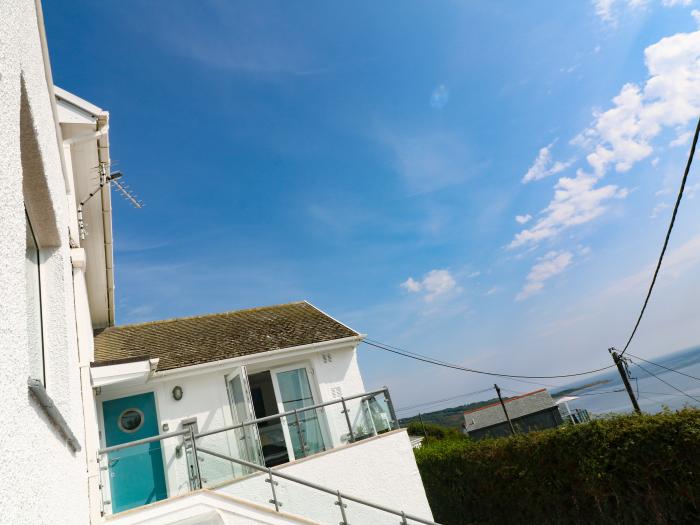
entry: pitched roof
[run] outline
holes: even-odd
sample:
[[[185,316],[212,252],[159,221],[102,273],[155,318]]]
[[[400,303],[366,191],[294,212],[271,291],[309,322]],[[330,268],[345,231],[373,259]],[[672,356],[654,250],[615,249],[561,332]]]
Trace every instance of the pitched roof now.
[[[509,417],[513,420],[523,416],[541,411],[556,406],[552,398],[545,388],[539,390],[504,400]],[[505,422],[506,418],[499,401],[488,405],[464,412],[466,428],[468,432],[496,425]]]
[[[140,357],[145,358],[159,358],[158,370],[166,370],[320,342],[330,341],[360,335],[355,331],[337,321],[306,301],[200,316],[173,319],[137,324],[109,327],[95,333],[95,364]]]

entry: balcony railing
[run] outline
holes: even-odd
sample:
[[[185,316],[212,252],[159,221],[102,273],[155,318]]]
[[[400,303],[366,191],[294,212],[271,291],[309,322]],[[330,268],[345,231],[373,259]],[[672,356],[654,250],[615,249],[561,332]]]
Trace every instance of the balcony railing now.
[[[384,433],[399,427],[388,389],[384,389],[340,398],[204,432],[197,432],[194,425],[172,432],[100,449],[98,455],[104,514],[117,512],[202,488],[218,487],[256,472],[263,472],[270,489],[271,498],[255,502],[267,504],[279,512],[282,504],[278,493],[284,493],[286,511],[312,518],[306,510],[336,505],[343,524],[347,524],[346,514],[351,513],[355,523],[369,522],[378,524],[383,522],[379,517],[367,515],[369,511],[382,513],[386,516],[402,517],[400,523],[435,524],[429,521],[289,475],[267,466],[275,458],[274,449],[265,451],[260,442],[260,430],[270,433],[283,432],[292,449],[294,460]],[[153,474],[161,463],[166,474],[162,479]],[[260,498],[261,490],[258,486],[251,494],[251,499]],[[152,489],[139,492],[138,488],[150,484]],[[310,497],[315,498],[313,506],[309,504]],[[313,494],[303,494],[310,489]],[[286,456],[289,451],[279,452]]]

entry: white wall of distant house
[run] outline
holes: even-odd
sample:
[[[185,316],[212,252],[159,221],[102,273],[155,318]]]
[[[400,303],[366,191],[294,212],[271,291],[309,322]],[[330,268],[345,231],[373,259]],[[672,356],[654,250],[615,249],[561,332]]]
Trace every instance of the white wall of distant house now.
[[[0,432],[0,448],[3,452],[3,463],[0,472],[0,524],[36,523],[77,524],[89,522],[85,449],[75,453],[28,392],[27,379],[31,373],[27,320],[28,297],[26,292],[24,199],[21,148],[32,157],[32,163],[40,168],[34,181],[27,188],[33,207],[39,244],[43,244],[41,274],[46,380],[47,391],[80,443],[84,446],[84,436],[70,252],[67,236],[68,226],[66,192],[45,69],[35,2],[30,0],[4,0],[0,5],[0,156],[0,275],[0,419],[4,424]],[[22,80],[25,87],[33,122],[20,131],[20,115]],[[36,150],[32,152],[27,146],[33,135],[36,139]]]

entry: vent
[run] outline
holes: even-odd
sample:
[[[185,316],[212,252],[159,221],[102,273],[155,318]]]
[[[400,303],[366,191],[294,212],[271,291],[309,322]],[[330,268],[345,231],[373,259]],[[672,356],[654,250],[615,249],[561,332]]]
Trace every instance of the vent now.
[[[336,387],[331,387],[330,393],[333,398],[338,398],[342,397],[342,390],[340,386],[334,386]]]

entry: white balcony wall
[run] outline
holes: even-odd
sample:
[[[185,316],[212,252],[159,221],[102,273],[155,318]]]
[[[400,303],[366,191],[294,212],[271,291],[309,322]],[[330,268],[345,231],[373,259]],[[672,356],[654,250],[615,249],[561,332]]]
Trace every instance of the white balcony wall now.
[[[275,468],[281,472],[391,508],[429,520],[432,515],[406,430],[398,430]],[[279,483],[276,487],[278,499],[282,502],[281,510],[321,523],[340,523],[340,511],[332,496],[296,483],[276,478]],[[266,475],[260,473],[215,489],[219,492],[262,504],[271,498],[270,484],[265,481]],[[348,522],[354,524],[395,525],[401,520],[397,516],[349,501],[345,501]]]

